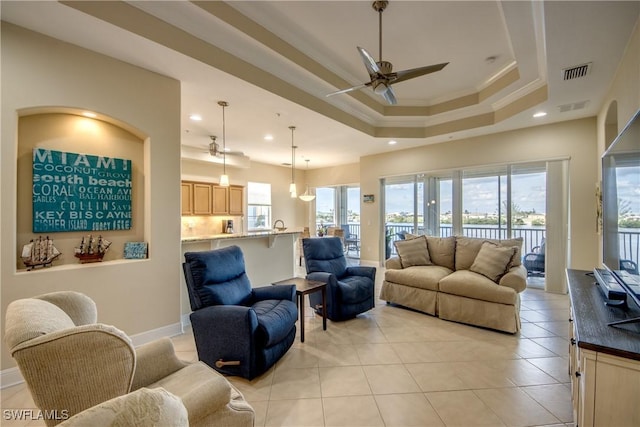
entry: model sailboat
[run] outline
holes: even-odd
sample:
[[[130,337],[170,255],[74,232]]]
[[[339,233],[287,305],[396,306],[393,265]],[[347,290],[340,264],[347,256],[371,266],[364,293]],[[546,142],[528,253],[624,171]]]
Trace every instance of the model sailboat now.
[[[108,250],[111,244],[111,242],[99,236],[97,240],[90,234],[87,239],[83,236],[80,246],[75,248],[75,257],[79,258],[81,263],[100,262]]]
[[[61,254],[53,244],[53,240],[48,237],[44,238],[40,236],[38,239],[32,240],[27,244],[23,246],[21,257],[28,271],[39,267],[46,267],[51,266],[52,262]]]

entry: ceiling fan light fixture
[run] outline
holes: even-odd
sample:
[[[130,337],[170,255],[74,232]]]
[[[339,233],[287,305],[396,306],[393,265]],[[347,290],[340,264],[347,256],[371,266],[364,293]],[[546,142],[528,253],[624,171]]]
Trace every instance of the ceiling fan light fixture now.
[[[389,88],[387,84],[384,82],[382,82],[378,81],[373,84],[374,86],[374,93],[379,94],[377,95],[382,95],[387,92]]]

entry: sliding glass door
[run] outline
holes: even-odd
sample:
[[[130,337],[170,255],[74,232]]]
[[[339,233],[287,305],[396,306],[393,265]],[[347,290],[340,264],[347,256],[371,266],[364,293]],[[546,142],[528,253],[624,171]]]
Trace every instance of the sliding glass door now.
[[[394,240],[402,239],[406,233],[446,237],[456,235],[492,239],[504,239],[514,237],[523,237],[523,255],[543,251],[546,232],[547,163],[543,162],[498,166],[460,170],[436,174],[421,174],[383,179],[384,202],[384,229],[390,254],[395,254]],[[544,285],[545,268],[534,272],[540,285]]]

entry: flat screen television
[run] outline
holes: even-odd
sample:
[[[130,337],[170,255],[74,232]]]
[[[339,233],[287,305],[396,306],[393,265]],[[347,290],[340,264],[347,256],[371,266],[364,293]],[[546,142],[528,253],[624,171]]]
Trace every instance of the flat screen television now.
[[[626,293],[628,298],[640,307],[640,277],[639,273],[640,231],[640,109],[619,134],[602,156],[602,210],[603,266],[608,278],[617,282]],[[640,318],[624,320],[613,324],[640,322]]]

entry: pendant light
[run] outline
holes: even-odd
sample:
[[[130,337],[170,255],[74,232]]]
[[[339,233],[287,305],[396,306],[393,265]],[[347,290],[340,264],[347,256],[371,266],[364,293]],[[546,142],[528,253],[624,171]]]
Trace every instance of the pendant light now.
[[[297,191],[295,183],[295,149],[297,148],[294,144],[294,138],[293,134],[296,126],[290,126],[289,128],[291,131],[291,148],[292,152],[291,171],[291,183],[289,189],[291,198],[297,198]]]
[[[309,202],[315,199],[315,195],[309,193],[309,187],[307,183],[306,187],[305,192],[300,196],[299,197],[302,201]],[[309,159],[305,159],[307,172],[308,170],[308,165],[310,160]]]
[[[225,108],[229,104],[225,101],[219,101],[218,104],[222,107],[223,127],[222,137],[223,141],[223,151],[222,149],[223,156],[223,173],[220,177],[219,185],[223,187],[229,187],[229,177],[226,173],[226,139],[225,116]]]

